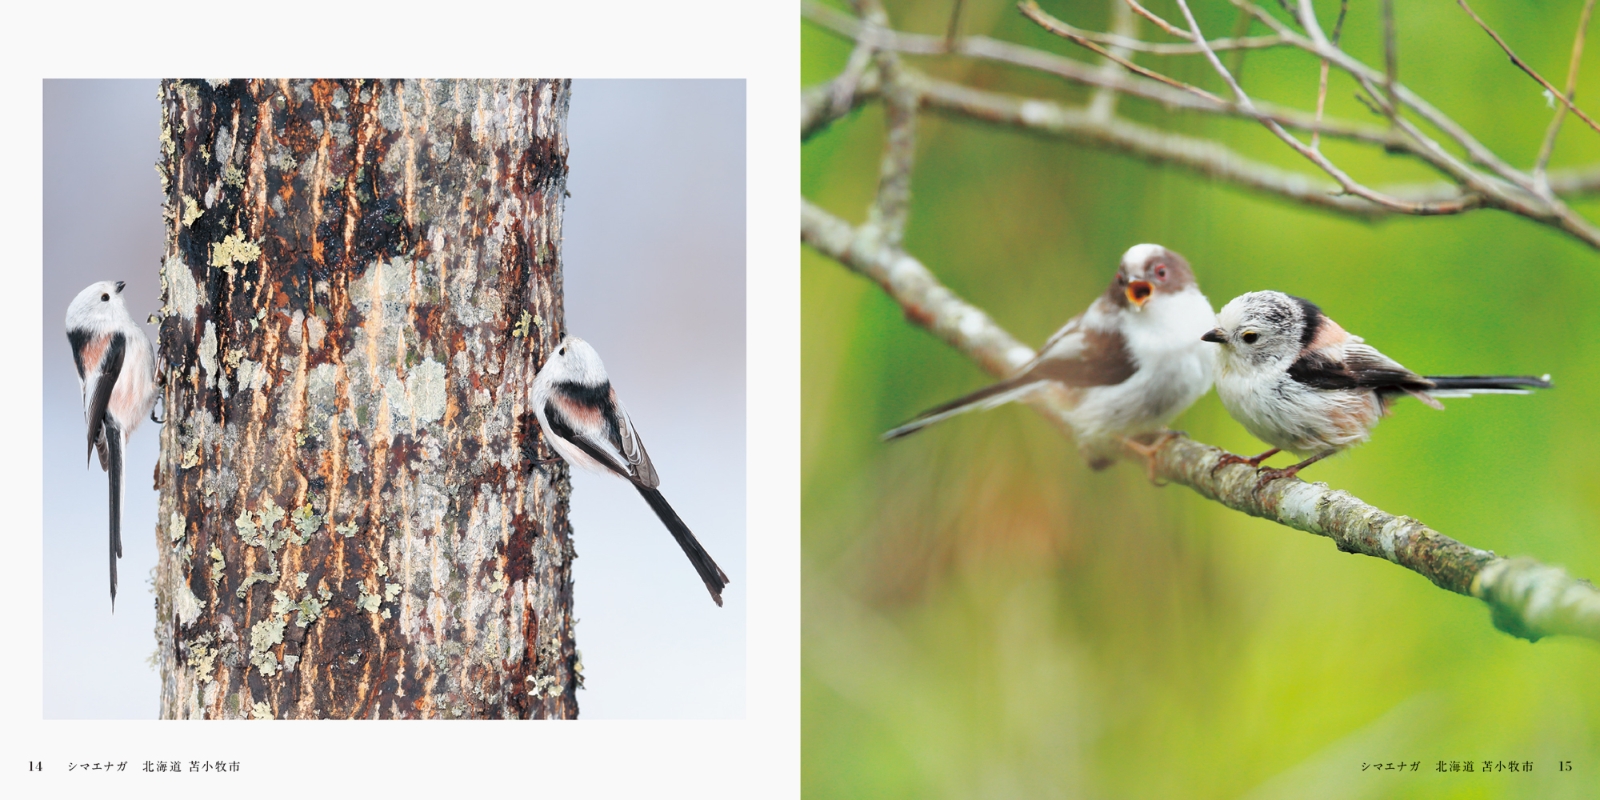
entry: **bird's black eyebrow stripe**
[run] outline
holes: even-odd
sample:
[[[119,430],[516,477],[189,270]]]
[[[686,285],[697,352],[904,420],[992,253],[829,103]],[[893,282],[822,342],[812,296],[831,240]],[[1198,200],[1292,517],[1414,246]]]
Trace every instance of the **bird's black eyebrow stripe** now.
[[[1291,299],[1299,305],[1304,316],[1304,322],[1300,342],[1302,351],[1313,342],[1320,331],[1322,315],[1321,309],[1315,304],[1310,301],[1300,297],[1290,296]]]

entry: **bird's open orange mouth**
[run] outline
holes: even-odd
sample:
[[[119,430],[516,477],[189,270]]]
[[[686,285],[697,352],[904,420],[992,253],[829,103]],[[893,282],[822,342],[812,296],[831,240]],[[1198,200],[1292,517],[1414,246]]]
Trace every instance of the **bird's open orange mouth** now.
[[[1153,288],[1152,284],[1146,281],[1136,280],[1129,283],[1126,289],[1126,296],[1135,306],[1140,307],[1149,299],[1153,292]]]

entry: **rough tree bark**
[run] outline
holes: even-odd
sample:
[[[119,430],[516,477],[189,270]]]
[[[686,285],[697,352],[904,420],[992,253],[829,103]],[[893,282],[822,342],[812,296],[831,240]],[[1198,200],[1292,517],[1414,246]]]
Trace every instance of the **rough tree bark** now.
[[[160,343],[166,420],[155,479],[160,493],[156,586],[163,718],[575,717],[581,675],[572,634],[567,471],[536,443],[538,426],[525,403],[539,363],[562,334],[560,239],[566,175],[568,85],[562,81],[168,81],[162,85],[162,168],[168,227]]]

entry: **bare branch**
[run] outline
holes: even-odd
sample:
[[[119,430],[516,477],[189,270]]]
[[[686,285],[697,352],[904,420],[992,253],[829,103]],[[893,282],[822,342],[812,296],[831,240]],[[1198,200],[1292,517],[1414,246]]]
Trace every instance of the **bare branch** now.
[[[1571,52],[1564,96],[1569,101],[1575,100],[1575,91],[1579,67],[1586,36],[1586,32],[1595,0],[1586,0],[1580,16]],[[1558,107],[1548,128],[1537,157],[1533,173],[1537,185],[1548,192],[1546,171],[1566,110],[1564,105]]]
[[[1147,9],[1135,0],[1126,0],[1127,4],[1138,14],[1150,21],[1169,34],[1177,38],[1189,41],[1194,41],[1194,37],[1188,32],[1178,28]]]
[[[1109,120],[1115,113],[1118,95],[1115,90],[1102,86],[1095,89],[1088,105],[1088,112],[1092,118],[1099,120]],[[1112,34],[1120,38],[1132,38],[1136,32],[1137,19],[1121,0],[1111,0]],[[1101,73],[1114,74],[1119,71],[1119,67],[1115,62],[1108,60],[1101,66]],[[1130,55],[1130,49],[1112,44],[1111,51],[1116,55],[1126,58]]]
[[[1257,491],[1257,471],[1241,463],[1214,469],[1227,452],[1180,436],[1162,442],[1155,458],[1155,477],[1190,487],[1199,494],[1235,510],[1333,540],[1338,550],[1387,560],[1418,573],[1443,589],[1480,599],[1490,606],[1493,624],[1502,631],[1532,641],[1551,635],[1574,635],[1600,641],[1600,591],[1588,581],[1574,578],[1562,570],[1527,558],[1507,559],[1456,541],[1411,518],[1393,515],[1322,483],[1309,484],[1298,479],[1272,481]]]
[[[1466,207],[1458,203],[1426,204],[1411,203],[1382,194],[1358,183],[1319,152],[1308,147],[1273,120],[1263,118],[1262,123],[1282,140],[1333,177],[1345,191],[1381,205],[1406,213],[1420,215],[1450,214],[1462,212]],[[1175,0],[1190,27],[1193,40],[1204,49],[1206,58],[1233,91],[1240,104],[1249,110],[1253,108],[1252,101],[1227,69],[1209,48],[1187,3],[1183,0]],[[1322,33],[1310,11],[1309,0],[1301,0],[1302,8],[1306,11],[1301,22],[1311,31],[1314,40],[1325,45]]]
[[[801,141],[807,140],[847,113],[867,99],[877,97],[879,89],[877,70],[868,70],[858,77],[845,73],[825,84],[803,90],[801,96]],[[837,106],[834,101],[840,91],[837,87],[842,81],[849,81],[850,87],[848,94],[852,104],[844,107]]]
[[[1384,88],[1391,113],[1397,114],[1400,106],[1395,89],[1398,67],[1397,46],[1393,15],[1393,0],[1382,0],[1382,9],[1384,36],[1385,68]],[[1337,47],[1337,26],[1333,44]],[[1341,8],[1341,23],[1343,18],[1343,12]]]
[[[1077,28],[1052,16],[1053,21],[1050,26],[1100,44],[1129,51],[1159,55],[1199,55],[1203,52],[1199,46],[1192,44],[1175,44],[1146,42],[1119,32],[1105,33]],[[1237,51],[1272,48],[1284,45],[1286,41],[1280,36],[1246,37],[1240,36],[1213,40],[1209,43],[1214,51]],[[1132,6],[1121,0],[1114,0],[1117,6],[1132,10]],[[1022,11],[1027,14],[1027,8]]]
[[[885,246],[896,250],[900,245],[909,211],[910,197],[910,178],[915,159],[915,132],[920,100],[912,82],[905,78],[896,54],[884,52],[878,55],[886,109],[887,142],[881,164],[879,188],[874,203],[869,210],[867,228],[876,232]]]
[[[1135,73],[1175,88],[1192,93],[1217,105],[1225,105],[1226,101],[1212,93],[1135,64],[1107,49],[1092,40],[1077,33],[1076,29],[1062,23],[1044,11],[1032,0],[1025,0],[1018,5],[1022,13],[1049,32],[1080,45]]]
[[[1186,485],[1202,496],[1243,513],[1332,539],[1340,551],[1378,557],[1410,569],[1449,591],[1478,598],[1490,606],[1493,623],[1503,631],[1532,641],[1547,635],[1576,635],[1600,641],[1600,589],[1559,569],[1528,559],[1506,559],[1449,538],[1408,517],[1394,516],[1341,491],[1295,479],[1278,480],[1256,490],[1256,471],[1240,464],[1216,469],[1225,451],[1179,436],[1161,442],[1154,459],[1155,477]],[[801,241],[873,281],[904,308],[906,319],[930,331],[998,378],[1009,375],[1032,356],[1032,351],[994,323],[990,317],[939,283],[916,259],[896,249],[873,246],[873,238],[802,199]],[[1062,398],[1057,394],[1029,402],[1064,433],[1071,432],[1062,415]]]
[[[1227,100],[1208,100],[1158,82],[1121,73],[1106,74],[1093,65],[1014,44],[979,36],[957,38],[950,54],[999,62],[1052,75],[1083,85],[1108,88],[1125,95],[1162,104],[1169,108],[1231,115],[1251,119],[1271,118],[1290,128],[1310,130],[1314,123],[1312,115],[1258,101],[1254,110],[1247,110]],[[833,32],[851,39],[871,38],[875,47],[906,54],[927,55],[946,55],[945,43],[941,38],[868,28],[858,20],[810,0],[802,4],[803,15],[809,20]],[[1405,150],[1407,144],[1382,128],[1345,121],[1324,120],[1321,127],[1323,135]]]
[[[1115,118],[1094,120],[1081,111],[1050,102],[983,92],[924,77],[902,66],[909,80],[919,85],[925,107],[971,118],[1005,124],[1122,151],[1148,160],[1176,164],[1250,189],[1366,218],[1391,213],[1455,213],[1486,207],[1501,209],[1552,226],[1600,250],[1600,230],[1565,206],[1560,196],[1595,192],[1592,169],[1565,172],[1546,190],[1534,191],[1532,178],[1505,165],[1447,118],[1396,81],[1395,96],[1409,109],[1463,147],[1473,163],[1487,166],[1497,174],[1486,175],[1440,145],[1388,105],[1388,93],[1378,87],[1386,76],[1353,60],[1331,41],[1321,48],[1246,0],[1229,0],[1251,19],[1268,19],[1284,41],[1350,73],[1370,93],[1380,113],[1394,121],[1391,129],[1332,121],[1323,122],[1317,135],[1344,138],[1415,156],[1447,176],[1451,183],[1364,189],[1395,202],[1381,207],[1358,192],[1328,197],[1327,190],[1350,192],[1343,184],[1334,187],[1298,174],[1259,164],[1213,142],[1159,131]],[[1181,109],[1232,115],[1299,129],[1318,129],[1315,115],[1256,103],[1219,103],[1149,80],[1009,43],[973,36],[956,39],[955,54],[1012,64]],[[948,44],[943,39],[896,32],[869,24],[807,0],[802,7],[807,18],[847,37],[870,40],[876,49],[942,56]],[[814,87],[802,93],[802,138],[811,136],[848,109],[827,108],[822,93],[829,87]],[[868,87],[878,76],[871,68],[861,76],[854,98],[858,102],[876,96]]]
[[[841,116],[854,105],[854,96],[862,77],[872,64],[873,48],[867,39],[857,41],[844,70],[831,84],[831,110],[835,117]]]
[[[1059,137],[1084,144],[1121,151],[1145,160],[1181,166],[1204,176],[1299,203],[1362,217],[1382,216],[1392,211],[1355,196],[1338,194],[1338,185],[1249,159],[1219,143],[1160,130],[1122,119],[1094,120],[1087,112],[1049,101],[1014,97],[920,76],[923,101],[928,108]],[[1446,183],[1427,187],[1403,187],[1390,194],[1422,204],[1457,204],[1464,210],[1480,206],[1483,198]]]
[[[1514,65],[1523,71],[1544,87],[1549,96],[1558,99],[1574,114],[1599,133],[1600,125],[1573,104],[1572,100],[1558,90],[1530,66],[1516,55],[1505,41],[1478,16],[1464,0],[1457,0],[1458,4],[1502,49]]]
[[[1328,86],[1329,70],[1329,62],[1324,58],[1320,60],[1319,77],[1319,87],[1315,112],[1317,124],[1312,130],[1311,149],[1319,149],[1320,124],[1324,111]],[[1348,0],[1341,0],[1339,15],[1335,24],[1332,40],[1332,44],[1337,46],[1348,9]],[[1248,15],[1243,18],[1248,19]]]
[[[996,375],[1010,374],[1034,356],[1034,351],[1002,329],[980,309],[969,304],[941,284],[918,260],[900,250],[879,246],[870,232],[855,228],[802,198],[801,242],[873,281],[901,306],[907,318],[972,358],[985,370]],[[1040,393],[1027,401],[1065,432],[1071,431],[1064,415],[1066,397],[1061,393]]]
[[[945,39],[947,49],[952,48],[959,29],[959,22],[964,3],[963,0],[954,0],[951,16],[948,25]]]

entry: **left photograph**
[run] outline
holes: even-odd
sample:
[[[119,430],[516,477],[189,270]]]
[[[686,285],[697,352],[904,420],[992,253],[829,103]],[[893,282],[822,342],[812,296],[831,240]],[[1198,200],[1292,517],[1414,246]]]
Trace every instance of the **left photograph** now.
[[[405,719],[743,718],[746,680],[745,82],[582,80],[47,80],[44,85],[43,442],[44,718]]]

